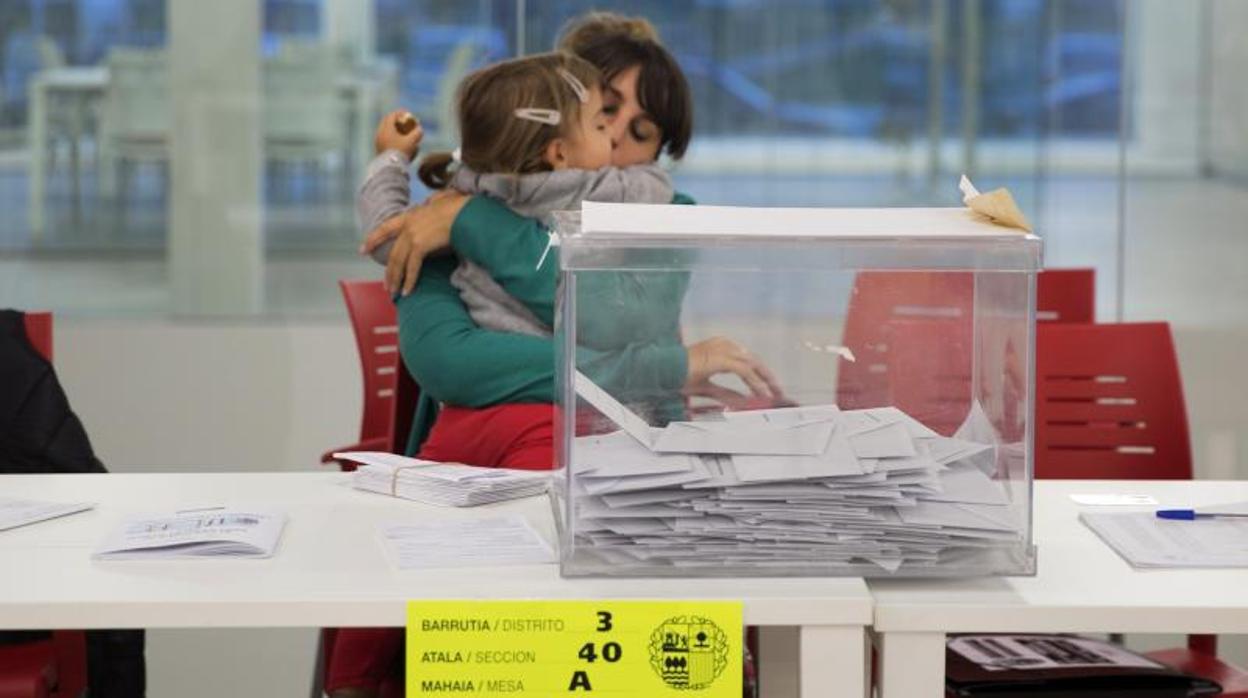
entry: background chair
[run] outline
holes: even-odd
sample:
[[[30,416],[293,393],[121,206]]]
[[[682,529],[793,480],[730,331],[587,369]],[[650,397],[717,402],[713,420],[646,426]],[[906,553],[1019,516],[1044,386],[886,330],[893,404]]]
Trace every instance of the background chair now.
[[[395,304],[380,281],[355,281],[341,280],[339,285],[346,303],[359,354],[363,379],[364,398],[359,443],[326,451],[321,458],[322,463],[336,462],[343,471],[355,470],[356,464],[334,459],[332,453],[342,451],[385,451],[402,452],[402,448],[395,450],[395,398],[397,378],[400,366]],[[410,430],[411,415],[407,422]]]
[[[966,345],[972,341],[972,310],[975,276],[964,272],[864,272],[857,275],[846,312],[842,343],[852,351],[856,360],[839,359],[837,401],[844,410],[895,405],[945,435],[951,434],[962,422],[970,406],[971,352]],[[1091,269],[1057,269],[1040,272],[1037,290],[1037,317],[1039,321],[1090,322],[1093,318],[1095,295],[1095,271]]]
[[[125,213],[134,166],[139,163],[152,163],[163,166],[167,164],[171,123],[171,108],[167,52],[162,49],[126,48],[112,48],[107,58],[109,77],[100,118],[99,152],[100,188],[103,195],[117,195],[121,204],[120,212]]]
[[[1072,268],[1070,269],[1045,269],[1038,274],[1037,283],[1037,322],[1088,323],[1095,322],[1095,268]]]
[[[345,174],[349,147],[347,113],[338,88],[338,81],[346,72],[334,47],[320,42],[286,41],[274,58],[265,61],[263,68],[263,123],[264,155],[268,163],[281,165],[283,172],[290,165],[310,164],[318,174],[327,165]],[[343,174],[344,185],[348,178]]]
[[[839,358],[837,402],[842,409],[859,409],[894,405],[948,435],[960,424],[969,406],[969,390],[962,390],[963,397],[949,399],[958,386],[950,385],[933,392],[930,371],[939,366],[946,379],[963,378],[969,386],[971,352],[955,349],[971,340],[974,275],[964,272],[864,272],[857,275],[847,308],[841,343],[853,353],[855,361]],[[922,349],[941,348],[940,354],[923,357],[905,352],[918,339]],[[914,359],[913,365],[907,363],[907,357]],[[930,339],[938,334],[940,341]]]
[[[1048,324],[1037,327],[1035,418],[1035,473],[1037,478],[1152,479],[1191,479],[1193,471],[1182,385],[1170,329],[1168,323],[1129,323],[1121,324]],[[1248,698],[1248,673],[1216,658],[1217,638],[1212,635],[1191,635],[1185,647],[1147,653],[1153,659],[1222,684],[1225,698]]]
[[[54,631],[50,638],[15,644],[0,644],[0,698],[66,698],[81,695],[86,687],[86,658],[85,637],[82,631]],[[27,338],[35,349],[48,361],[52,361],[52,314],[47,312],[25,313],[24,321]]]
[[[1169,327],[1167,323],[1127,323],[1123,324],[1054,324],[1037,327],[1036,368],[1036,477],[1041,478],[1154,479],[1191,479],[1192,466],[1187,422],[1180,377]]]
[[[404,367],[398,349],[396,310],[392,299],[379,281],[356,281],[340,280],[339,285],[344,297],[358,348],[364,379],[364,405],[359,443],[326,452],[322,457],[322,463],[336,462],[343,471],[355,470],[357,464],[334,459],[331,453],[350,450],[365,450],[404,453],[419,395],[419,388]],[[324,628],[320,633],[312,692],[313,698],[322,698],[327,665],[337,636],[337,628]],[[402,696],[403,687],[386,684],[381,691],[384,698]]]

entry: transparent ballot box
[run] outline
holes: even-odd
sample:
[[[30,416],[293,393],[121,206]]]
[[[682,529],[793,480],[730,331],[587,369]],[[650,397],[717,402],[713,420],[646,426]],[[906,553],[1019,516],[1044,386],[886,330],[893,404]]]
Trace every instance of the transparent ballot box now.
[[[586,203],[581,212],[562,214],[555,235],[561,276],[555,328],[558,468],[554,496],[565,576],[782,576],[786,575],[961,576],[1033,574],[1036,560],[1031,531],[1032,401],[1036,273],[1041,263],[1041,241],[1031,234],[979,220],[967,209],[767,209]]]

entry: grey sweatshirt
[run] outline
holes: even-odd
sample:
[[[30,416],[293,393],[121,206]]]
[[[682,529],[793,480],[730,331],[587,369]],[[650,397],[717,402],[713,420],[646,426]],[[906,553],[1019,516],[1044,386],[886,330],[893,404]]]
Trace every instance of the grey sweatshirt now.
[[[580,208],[582,201],[649,203],[671,203],[674,192],[670,176],[654,163],[624,168],[609,167],[596,170],[563,170],[521,175],[479,174],[461,165],[452,177],[451,188],[470,195],[485,195],[499,200],[519,215],[537,219],[550,228],[554,211]],[[474,321],[482,328],[549,337],[551,329],[522,304],[509,294],[481,267],[461,257],[451,280]],[[363,233],[367,234],[382,222],[406,209],[410,201],[409,162],[401,152],[391,150],[378,155],[369,165],[366,176],[357,196],[357,217]],[[384,266],[394,243],[388,242],[373,252],[373,258]]]

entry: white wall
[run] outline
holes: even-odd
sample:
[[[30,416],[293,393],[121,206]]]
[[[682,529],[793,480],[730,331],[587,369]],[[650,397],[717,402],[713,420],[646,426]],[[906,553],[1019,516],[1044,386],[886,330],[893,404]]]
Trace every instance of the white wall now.
[[[55,327],[55,357],[58,371],[73,406],[85,424],[99,457],[115,472],[316,470],[322,451],[353,443],[358,434],[362,389],[356,349],[344,316],[341,322],[317,324],[184,324],[160,322],[90,321],[58,318]],[[309,690],[316,638],[314,629],[206,630],[152,630],[147,637],[150,698],[219,698],[223,696],[301,696]]]
[[[58,320],[56,324],[56,365],[72,403],[85,424],[100,458],[113,470],[122,472],[280,470],[317,469],[321,452],[353,443],[358,436],[362,391],[356,348],[344,315],[342,323],[286,324],[266,320],[243,324]]]

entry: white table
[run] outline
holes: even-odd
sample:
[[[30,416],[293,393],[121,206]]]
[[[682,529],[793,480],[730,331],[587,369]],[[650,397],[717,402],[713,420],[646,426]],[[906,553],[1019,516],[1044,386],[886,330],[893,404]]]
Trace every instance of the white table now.
[[[0,533],[0,629],[90,628],[402,626],[408,599],[476,598],[491,599],[693,598],[742,600],[746,624],[765,626],[800,626],[800,683],[802,696],[863,696],[865,691],[866,629],[871,620],[871,601],[864,583],[856,578],[683,579],[563,579],[555,565],[398,571],[386,561],[377,530],[384,523],[417,521],[430,518],[474,518],[509,513],[523,513],[548,540],[553,540],[553,519],[546,497],[468,509],[437,508],[350,489],[339,473],[215,474],[0,475],[0,490],[9,496],[59,501],[95,501],[94,511]],[[89,554],[100,538],[123,514],[157,508],[186,508],[225,503],[266,503],[287,511],[289,520],[276,556],[267,560],[182,560],[92,562]]]
[[[879,580],[868,583],[875,601],[874,628],[881,646],[881,698],[936,698],[943,695],[945,633],[962,632],[1127,632],[1150,633],[1248,633],[1248,570],[1134,570],[1076,518],[1081,507],[1068,498],[1071,493],[1141,493],[1154,495],[1162,507],[1178,508],[1248,500],[1248,482],[1037,481],[1034,511],[1035,539],[1038,546],[1038,574],[1034,577],[997,578],[973,580]],[[1124,507],[1096,507],[1100,510],[1132,510]]]

